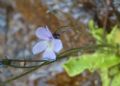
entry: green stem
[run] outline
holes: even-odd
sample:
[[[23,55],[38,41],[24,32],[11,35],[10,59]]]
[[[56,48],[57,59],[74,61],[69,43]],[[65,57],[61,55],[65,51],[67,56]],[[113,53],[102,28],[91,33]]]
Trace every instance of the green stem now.
[[[23,66],[19,65],[19,66],[11,63],[14,62],[18,62],[16,63],[23,62],[31,62],[29,63],[34,62],[40,62],[38,63],[43,62],[41,63],[46,62],[48,62],[48,60],[32,60],[28,59],[30,60],[26,59],[28,60],[13,59],[4,59],[0,60],[1,63],[2,61],[3,65],[5,65],[16,68],[31,68],[41,66],[39,65],[35,65]],[[108,47],[114,49],[112,48],[116,48],[110,45],[91,45],[89,46],[85,47],[87,46],[84,47],[76,48],[71,49],[61,53],[56,57],[60,58],[58,57],[64,57],[62,56],[66,57],[63,55],[70,56],[72,52],[73,53],[83,50],[81,51],[86,50],[94,50],[98,48]]]
[[[86,50],[94,50],[98,48],[108,47],[113,48],[112,46],[108,45],[90,45],[92,46],[83,47],[71,49],[63,52],[58,55],[57,56],[57,60],[56,61],[61,59],[68,57],[71,53],[77,52],[83,50],[81,51]],[[47,65],[51,63],[56,62],[54,61],[50,61],[48,62],[49,61],[45,62],[44,63],[40,65],[25,72],[12,78],[5,81],[2,83],[7,83],[12,82],[12,81],[22,77],[32,72],[45,65]]]
[[[44,65],[46,65],[52,62],[46,62],[44,63],[38,67],[33,68],[21,74],[14,77],[3,82],[5,84],[17,79],[30,73],[36,70],[40,67]]]

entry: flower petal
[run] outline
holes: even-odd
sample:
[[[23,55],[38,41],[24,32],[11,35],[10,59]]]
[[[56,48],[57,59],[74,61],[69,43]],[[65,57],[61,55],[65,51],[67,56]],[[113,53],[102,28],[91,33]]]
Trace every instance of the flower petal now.
[[[60,51],[63,47],[62,41],[59,39],[54,39],[53,41],[53,45],[54,47],[53,48],[56,53],[60,52]]]
[[[34,47],[32,49],[33,54],[37,54],[43,51],[47,48],[47,41],[41,41],[37,43],[36,42],[36,46],[35,44]]]
[[[56,60],[56,55],[54,51],[47,49],[43,54],[43,58],[41,59],[46,60]]]
[[[38,27],[38,28],[35,33],[38,38],[41,39],[50,40],[48,39],[53,38],[52,34],[49,30],[47,26],[45,27]]]

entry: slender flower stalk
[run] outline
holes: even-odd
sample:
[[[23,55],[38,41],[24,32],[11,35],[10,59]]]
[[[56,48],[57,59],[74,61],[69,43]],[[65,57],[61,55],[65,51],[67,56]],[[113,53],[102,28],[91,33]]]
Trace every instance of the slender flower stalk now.
[[[56,62],[58,60],[69,57],[70,54],[73,53],[82,51],[86,50],[84,51],[89,50],[95,50],[99,48],[106,48],[104,47],[109,48],[113,50],[118,48],[115,47],[110,45],[88,45],[90,46],[86,46],[78,48],[71,49],[63,52],[57,55],[57,57]],[[1,83],[4,83],[2,84],[7,83],[12,82],[12,81],[22,77],[40,68],[41,67],[52,63],[56,61],[49,61],[50,62],[46,61],[44,63],[40,65],[30,69],[27,71],[26,71],[23,73],[13,77],[12,78],[7,80]],[[19,61],[18,60],[18,62],[19,62]]]
[[[55,60],[51,61],[47,60],[26,60],[12,59],[1,59],[0,61],[1,65],[5,65],[16,68],[29,68],[38,67],[46,62],[54,62]],[[61,59],[65,57],[69,57],[72,53],[76,53],[81,51],[92,50],[92,51],[98,49],[99,48],[100,49],[104,48],[108,48],[112,50],[114,51],[112,52],[116,52],[118,50],[117,47],[109,45],[91,45],[87,46],[84,46],[79,48],[75,48],[68,50],[65,51],[60,53],[60,54],[57,55],[57,59],[56,60],[57,60]],[[19,64],[21,62],[28,62],[33,63],[31,62],[35,63],[35,62],[40,64],[37,65],[19,65],[13,64],[11,63],[15,63]]]

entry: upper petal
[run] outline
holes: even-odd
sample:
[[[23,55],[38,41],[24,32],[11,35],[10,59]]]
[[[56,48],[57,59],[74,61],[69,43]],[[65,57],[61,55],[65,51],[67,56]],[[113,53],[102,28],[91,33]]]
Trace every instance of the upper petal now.
[[[32,49],[33,54],[37,54],[43,51],[47,48],[47,41],[40,41],[34,45]]]
[[[38,28],[35,33],[36,35],[39,39],[43,39],[47,40],[51,38],[53,38],[52,34],[49,30],[47,26],[45,27],[38,27]]]
[[[63,47],[62,41],[59,39],[54,39],[53,42],[53,48],[56,53],[60,52],[60,51]]]
[[[49,49],[47,49],[43,54],[43,55],[42,59],[45,60],[56,60],[56,55],[54,51]]]

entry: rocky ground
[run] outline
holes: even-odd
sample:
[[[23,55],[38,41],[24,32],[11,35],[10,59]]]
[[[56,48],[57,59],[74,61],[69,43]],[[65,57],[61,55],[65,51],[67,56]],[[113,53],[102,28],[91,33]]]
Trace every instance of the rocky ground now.
[[[59,31],[64,47],[63,51],[73,48],[79,47],[94,43],[94,39],[91,37],[88,26],[87,27],[88,22],[91,18],[95,20],[97,25],[101,27],[104,27],[108,32],[112,29],[110,27],[114,25],[117,21],[116,17],[117,18],[113,12],[114,11],[111,5],[111,0],[105,0],[106,3],[102,3],[105,1],[99,0],[0,0],[0,57],[1,59],[5,58],[12,59],[40,59],[40,56],[34,56],[31,51],[31,49],[36,42],[37,42],[37,38],[36,38],[34,33],[37,27],[42,26],[48,26],[53,33],[57,30]],[[42,67],[28,75],[16,80],[6,84],[5,86],[101,86],[100,78],[98,73],[97,72],[91,73],[87,70],[82,74],[78,76],[74,77],[69,77],[66,73],[62,67],[62,64],[68,59],[63,59],[63,60],[55,62],[55,63],[45,66]],[[28,69],[21,68],[1,67],[0,70],[0,81],[4,81],[19,74],[24,72],[25,71],[30,70]],[[77,53],[80,55],[81,53],[82,52]],[[22,62],[18,65],[23,64]],[[14,63],[17,64],[19,63]]]

